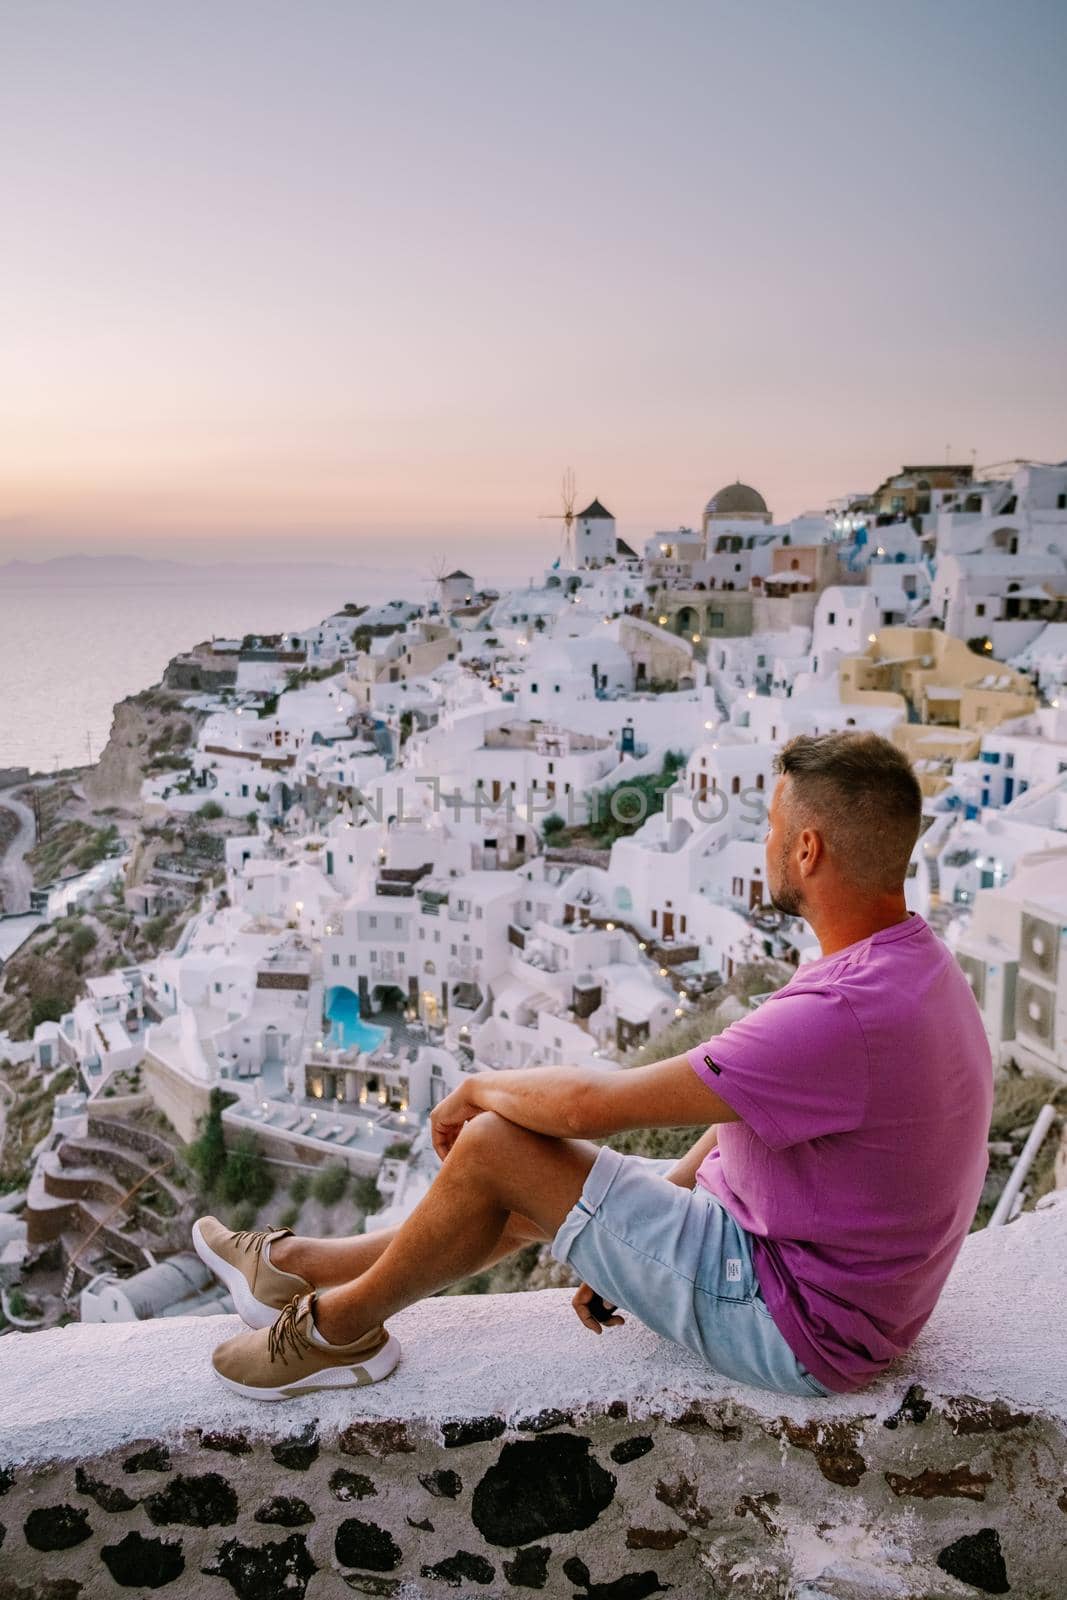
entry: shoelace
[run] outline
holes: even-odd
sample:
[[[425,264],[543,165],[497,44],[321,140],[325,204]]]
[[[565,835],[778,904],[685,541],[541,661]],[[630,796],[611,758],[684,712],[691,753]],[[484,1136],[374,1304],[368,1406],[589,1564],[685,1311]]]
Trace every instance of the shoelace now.
[[[233,1234],[233,1245],[239,1245],[246,1250],[261,1250],[266,1240],[276,1233],[283,1231],[276,1226],[270,1226],[257,1230],[242,1230]]]
[[[291,1348],[293,1355],[299,1357],[303,1350],[312,1348],[312,1342],[297,1325],[302,1313],[301,1297],[297,1295],[284,1307],[268,1331],[268,1356],[271,1362],[278,1360],[287,1365],[286,1347]],[[309,1319],[311,1314],[309,1304],[308,1311]]]

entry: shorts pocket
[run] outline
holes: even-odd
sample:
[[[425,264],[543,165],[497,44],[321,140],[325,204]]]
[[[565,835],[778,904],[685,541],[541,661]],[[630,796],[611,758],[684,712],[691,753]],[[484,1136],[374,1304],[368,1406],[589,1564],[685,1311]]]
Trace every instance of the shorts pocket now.
[[[829,1393],[821,1383],[798,1362],[797,1367],[798,1376],[814,1397],[827,1398]]]

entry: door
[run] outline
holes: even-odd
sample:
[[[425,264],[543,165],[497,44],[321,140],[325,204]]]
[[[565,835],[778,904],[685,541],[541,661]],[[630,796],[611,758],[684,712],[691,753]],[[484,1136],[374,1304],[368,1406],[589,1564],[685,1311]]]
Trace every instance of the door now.
[[[674,934],[674,915],[673,911],[664,911],[662,922],[662,936],[665,941],[673,938]]]

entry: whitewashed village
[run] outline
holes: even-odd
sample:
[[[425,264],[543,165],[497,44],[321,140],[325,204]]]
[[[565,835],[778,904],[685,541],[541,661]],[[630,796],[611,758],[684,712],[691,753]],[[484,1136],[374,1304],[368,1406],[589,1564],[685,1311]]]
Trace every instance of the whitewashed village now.
[[[190,1248],[171,1152],[202,1140],[213,1117],[225,1148],[264,1163],[276,1188],[268,1217],[316,1183],[359,1186],[363,1227],[394,1224],[417,1204],[437,1169],[426,1116],[466,1073],[563,1063],[619,1068],[693,1017],[731,1020],[818,952],[808,929],[768,903],[762,846],[776,753],[796,733],[871,728],[899,743],[916,765],[925,797],[925,825],[911,864],[909,902],[949,943],[972,985],[1000,1073],[1067,1082],[1067,466],[1012,462],[996,467],[905,465],[874,489],[782,523],[757,489],[736,481],[714,492],[692,526],[633,536],[622,508],[565,499],[558,550],[527,587],[500,592],[444,562],[430,594],[368,607],[345,595],[336,613],[287,635],[205,641],[171,663],[165,684],[188,730],[143,777],[114,851],[64,893],[4,907],[21,934],[47,948],[51,924],[100,907],[136,929],[166,921],[171,935],[153,955],[88,975],[70,1010],[0,1036],[9,1118],[19,1098],[47,1099],[51,1120],[26,1154],[25,1180],[0,1201],[0,1289],[8,1329],[231,1309]],[[167,837],[193,822],[215,842],[210,874],[167,848]]]

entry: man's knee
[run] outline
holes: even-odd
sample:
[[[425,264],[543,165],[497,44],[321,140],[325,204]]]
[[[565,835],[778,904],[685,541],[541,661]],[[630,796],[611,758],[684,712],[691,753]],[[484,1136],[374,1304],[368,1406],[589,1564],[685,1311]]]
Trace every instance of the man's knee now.
[[[484,1148],[498,1149],[504,1144],[540,1136],[534,1135],[498,1113],[491,1111],[482,1111],[465,1123],[453,1148],[453,1152],[463,1150],[470,1155]]]

